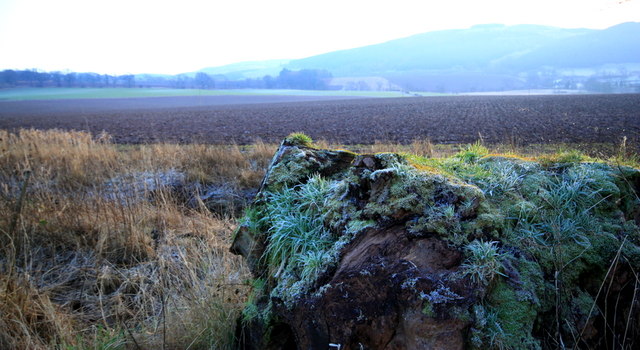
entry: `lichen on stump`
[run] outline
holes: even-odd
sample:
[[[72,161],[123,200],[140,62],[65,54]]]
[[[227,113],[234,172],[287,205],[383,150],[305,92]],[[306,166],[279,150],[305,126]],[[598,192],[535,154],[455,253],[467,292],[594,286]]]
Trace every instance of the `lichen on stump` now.
[[[245,257],[255,278],[253,291],[238,327],[239,346],[246,349],[326,349],[330,347],[346,349],[543,349],[561,346],[594,348],[607,343],[621,348],[639,346],[638,272],[640,268],[639,198],[640,170],[607,164],[572,161],[540,162],[512,157],[477,155],[478,147],[447,159],[426,159],[389,153],[359,155],[346,151],[318,149],[298,137],[285,139],[274,156],[254,203],[246,212],[230,250]]]

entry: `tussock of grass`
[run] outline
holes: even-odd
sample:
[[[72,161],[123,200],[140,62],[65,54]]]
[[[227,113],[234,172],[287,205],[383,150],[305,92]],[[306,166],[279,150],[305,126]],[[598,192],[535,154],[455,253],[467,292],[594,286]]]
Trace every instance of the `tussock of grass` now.
[[[477,240],[472,242],[466,247],[467,259],[461,266],[465,270],[465,274],[470,276],[471,280],[475,283],[488,285],[497,275],[506,276],[500,271],[503,269],[501,259],[504,258],[504,254],[500,254],[497,245],[500,242],[486,242]]]
[[[285,139],[288,142],[294,145],[300,146],[311,147],[313,146],[313,142],[312,138],[305,134],[301,132],[296,132],[288,135]]]

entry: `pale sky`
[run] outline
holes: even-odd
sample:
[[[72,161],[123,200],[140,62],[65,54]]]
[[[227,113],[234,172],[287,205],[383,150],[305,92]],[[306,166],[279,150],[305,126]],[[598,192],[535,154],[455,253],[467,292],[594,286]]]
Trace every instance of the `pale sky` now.
[[[172,0],[0,0],[0,69],[24,69],[35,68],[48,71],[61,70],[115,74],[161,73],[172,74],[195,71],[202,68],[244,61],[301,58],[336,50],[363,46],[434,30],[466,28],[476,24],[497,23],[508,24],[537,24],[571,28],[588,28],[601,29],[629,21],[640,22],[640,0],[362,0]]]

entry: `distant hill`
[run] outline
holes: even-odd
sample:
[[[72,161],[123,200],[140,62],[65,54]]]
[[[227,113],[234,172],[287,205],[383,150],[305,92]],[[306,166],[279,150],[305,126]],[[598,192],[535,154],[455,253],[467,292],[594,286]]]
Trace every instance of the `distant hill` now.
[[[302,59],[247,62],[201,70],[210,74],[221,74],[230,79],[252,78],[267,74],[276,75],[283,67],[291,70],[308,69],[327,69],[334,77],[333,83],[345,82],[341,88],[360,87],[370,87],[372,81],[381,82],[372,85],[415,90],[446,92],[478,91],[561,87],[577,90],[587,83],[585,78],[576,79],[566,74],[579,69],[583,72],[600,72],[611,69],[627,73],[621,79],[637,86],[640,72],[635,72],[640,64],[640,23],[628,22],[602,30],[584,29],[568,29],[536,25],[521,25],[507,26],[499,24],[478,25],[467,29],[445,30],[425,33],[368,46],[326,53]],[[599,85],[621,85],[607,81],[598,81]]]
[[[602,66],[607,64],[640,63],[640,23],[629,22],[621,24],[604,30],[587,32],[582,35],[552,41],[538,47],[519,57],[514,57],[503,62],[503,66],[522,70],[547,66],[562,68],[581,68]]]
[[[290,62],[287,68],[322,68],[331,71],[334,76],[366,76],[420,70],[475,70],[491,68],[493,64],[510,57],[521,55],[559,40],[571,38],[592,32],[585,29],[565,29],[532,25],[505,26],[501,25],[481,25],[466,29],[437,31],[420,34],[379,44],[328,53]]]
[[[210,67],[201,69],[199,72],[203,72],[213,76],[218,75],[223,75],[230,80],[238,80],[250,78],[260,78],[267,75],[277,76],[279,73],[291,60],[280,60],[251,61],[235,63],[217,67]]]

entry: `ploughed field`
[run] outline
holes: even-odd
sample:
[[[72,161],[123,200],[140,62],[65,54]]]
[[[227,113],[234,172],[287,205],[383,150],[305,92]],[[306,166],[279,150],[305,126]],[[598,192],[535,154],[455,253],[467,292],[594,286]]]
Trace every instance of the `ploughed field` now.
[[[192,142],[227,144],[233,142],[244,144],[260,139],[266,142],[277,142],[292,132],[301,131],[316,139],[342,144],[369,144],[375,141],[394,143],[408,143],[415,139],[427,138],[436,143],[470,143],[482,138],[485,142],[529,144],[546,143],[601,143],[620,144],[626,135],[628,146],[638,149],[640,138],[640,94],[617,95],[488,96],[458,96],[362,99],[339,97],[267,96],[206,96],[116,99],[33,101],[0,101],[0,128],[7,129],[27,128],[88,130],[96,134],[105,130],[117,143]]]

